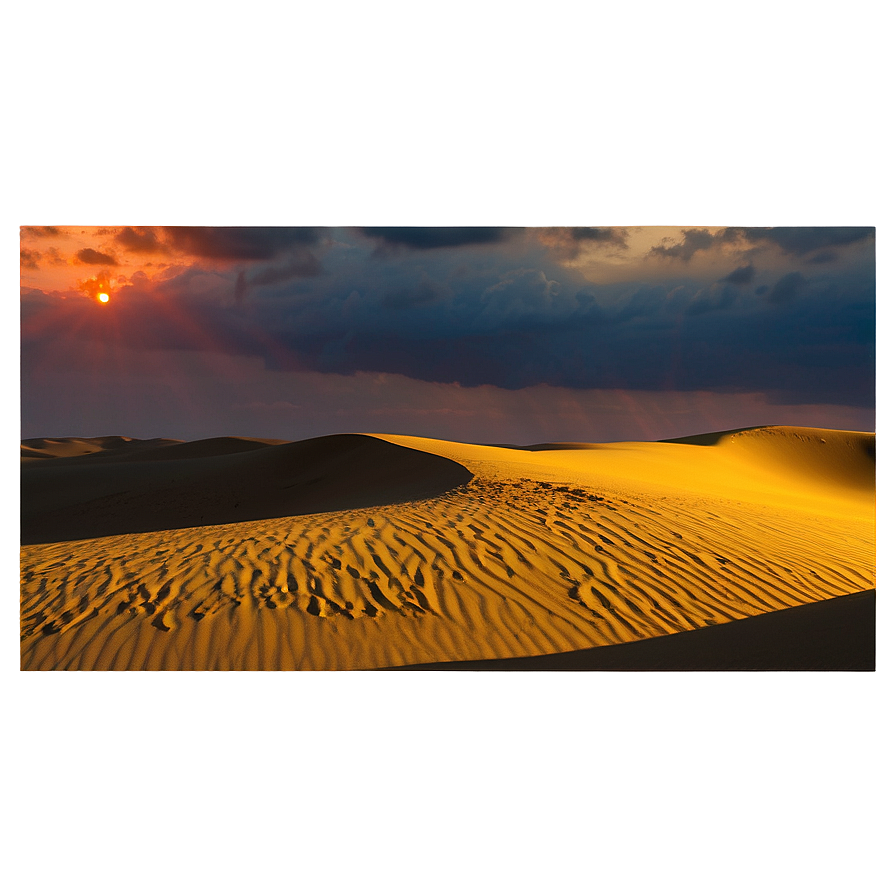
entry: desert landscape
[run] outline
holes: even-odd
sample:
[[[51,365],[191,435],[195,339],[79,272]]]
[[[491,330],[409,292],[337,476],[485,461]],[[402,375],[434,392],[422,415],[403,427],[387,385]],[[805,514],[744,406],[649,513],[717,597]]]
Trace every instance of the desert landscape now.
[[[870,433],[770,425],[659,442],[553,443],[524,446],[481,445],[400,435],[344,434],[299,441],[223,438],[187,442],[117,438],[26,439],[22,444],[21,665],[28,670],[716,669],[874,669],[875,439]]]

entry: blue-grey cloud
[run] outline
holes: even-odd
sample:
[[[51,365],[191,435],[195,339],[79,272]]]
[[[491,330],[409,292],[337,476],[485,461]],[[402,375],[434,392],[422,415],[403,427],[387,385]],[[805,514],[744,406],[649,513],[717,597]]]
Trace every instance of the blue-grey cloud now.
[[[728,227],[716,234],[716,240],[721,243],[744,241],[750,244],[763,244],[776,246],[787,254],[801,257],[820,250],[851,245],[875,238],[875,227],[773,227],[769,228],[749,227]]]
[[[808,263],[813,264],[826,264],[837,260],[838,256],[837,253],[829,249],[825,249],[807,259]]]
[[[678,243],[663,244],[652,247],[649,254],[653,256],[680,260],[686,262],[690,260],[696,252],[710,249],[716,240],[707,229],[684,229],[682,240]]]
[[[600,247],[609,252],[628,249],[628,228],[612,227],[553,227],[551,228],[535,228],[534,231],[542,243],[550,248],[551,252],[558,257],[573,260],[579,257],[586,247]]]
[[[725,282],[737,285],[745,285],[753,282],[755,275],[755,268],[752,263],[748,263],[737,268],[726,276],[722,278],[722,282]]]
[[[181,226],[163,228],[165,241],[178,250],[208,259],[241,260],[270,260],[285,251],[296,246],[309,246],[318,242],[323,232],[323,228],[307,227],[226,227]]]
[[[795,299],[798,293],[806,286],[807,282],[805,278],[798,272],[791,272],[780,278],[772,287],[768,297],[768,301],[773,304],[781,304],[789,302]]]
[[[382,300],[382,308],[389,310],[402,310],[429,304],[441,299],[449,299],[453,292],[446,286],[437,282],[424,272],[416,284],[412,287],[399,288],[385,294]]]
[[[383,244],[421,250],[497,243],[504,239],[512,229],[503,227],[362,227],[358,230],[365,236],[377,239]]]
[[[572,227],[567,229],[571,237],[578,241],[603,243],[612,244],[623,248],[627,247],[628,229],[615,227]]]
[[[281,263],[263,267],[252,271],[247,278],[248,283],[254,286],[260,286],[278,284],[298,278],[313,276],[320,274],[323,269],[317,257],[308,249],[302,246],[293,250],[288,258]]]
[[[701,314],[713,311],[718,311],[729,308],[735,302],[737,295],[736,290],[720,282],[698,291],[686,309],[687,314]]]

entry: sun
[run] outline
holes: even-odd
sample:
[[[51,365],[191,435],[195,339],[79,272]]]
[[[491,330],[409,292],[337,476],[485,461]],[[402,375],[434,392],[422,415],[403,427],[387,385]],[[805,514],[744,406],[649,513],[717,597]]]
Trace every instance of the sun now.
[[[102,303],[108,303],[109,301],[109,295],[106,293],[102,293],[98,294],[98,300]]]

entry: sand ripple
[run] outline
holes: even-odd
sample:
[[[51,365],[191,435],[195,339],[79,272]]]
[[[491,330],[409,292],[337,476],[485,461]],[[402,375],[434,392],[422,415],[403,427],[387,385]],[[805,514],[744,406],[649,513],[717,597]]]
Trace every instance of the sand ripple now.
[[[831,512],[732,499],[605,486],[565,484],[553,479],[480,473],[473,480],[438,497],[368,508],[22,547],[22,667],[26,669],[361,669],[429,662],[527,656],[614,644],[699,628],[874,587],[874,513]]]

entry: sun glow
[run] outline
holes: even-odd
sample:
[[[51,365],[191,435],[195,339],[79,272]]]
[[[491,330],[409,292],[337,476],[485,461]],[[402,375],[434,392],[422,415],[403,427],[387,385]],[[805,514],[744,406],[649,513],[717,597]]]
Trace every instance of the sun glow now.
[[[102,303],[108,303],[109,299],[109,295],[105,293],[100,293],[98,296],[98,300]]]

